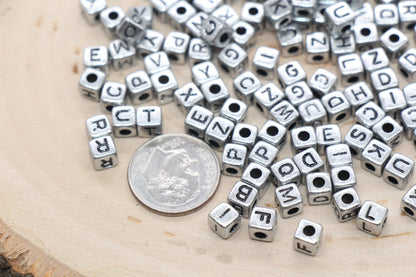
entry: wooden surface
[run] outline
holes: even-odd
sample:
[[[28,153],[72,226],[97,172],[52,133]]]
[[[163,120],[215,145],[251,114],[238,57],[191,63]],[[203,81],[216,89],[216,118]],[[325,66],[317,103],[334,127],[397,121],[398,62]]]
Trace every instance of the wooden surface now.
[[[83,68],[82,61],[83,48],[90,45],[107,45],[109,41],[99,26],[89,27],[81,17],[77,1],[45,1],[2,0],[0,4],[0,51],[2,58],[0,65],[0,86],[2,107],[0,111],[0,190],[0,251],[19,272],[32,272],[35,276],[110,276],[167,275],[171,276],[196,275],[301,275],[306,274],[319,276],[326,275],[415,275],[416,222],[400,212],[400,200],[405,191],[398,190],[360,169],[358,162],[354,160],[354,167],[358,175],[357,190],[361,199],[376,201],[389,207],[389,218],[381,237],[373,237],[358,230],[353,221],[341,224],[336,219],[330,205],[313,207],[306,204],[302,215],[287,219],[279,217],[276,238],[271,244],[249,240],[245,218],[240,230],[228,240],[223,240],[207,228],[207,213],[226,197],[236,178],[223,177],[219,188],[213,199],[198,212],[184,217],[170,218],[153,214],[141,206],[131,193],[126,180],[126,172],[131,154],[147,140],[138,138],[116,139],[120,164],[116,168],[99,172],[95,171],[90,160],[84,124],[85,119],[101,112],[98,104],[81,97],[76,86]],[[301,217],[316,221],[325,226],[322,247],[316,257],[309,257],[292,250],[292,236]],[[173,103],[162,107],[164,115],[164,133],[184,133],[184,117]],[[173,66],[180,85],[190,82],[190,66]],[[260,127],[266,120],[251,107],[247,121]],[[109,80],[122,81],[125,74],[144,68],[141,60],[136,68],[110,74]],[[278,46],[275,35],[259,37],[257,45]],[[406,141],[395,150],[415,158],[415,149]],[[258,205],[274,207],[272,186]],[[126,9],[146,1],[109,1],[109,5],[119,5]],[[280,159],[291,155],[287,145],[279,154]],[[167,33],[170,29],[156,21],[155,28]],[[309,77],[320,65],[306,65]],[[344,135],[352,120],[341,124]],[[231,79],[222,72],[223,78],[231,89]],[[335,71],[331,64],[323,66]],[[280,64],[289,60],[280,58]],[[401,87],[407,83],[401,80]]]

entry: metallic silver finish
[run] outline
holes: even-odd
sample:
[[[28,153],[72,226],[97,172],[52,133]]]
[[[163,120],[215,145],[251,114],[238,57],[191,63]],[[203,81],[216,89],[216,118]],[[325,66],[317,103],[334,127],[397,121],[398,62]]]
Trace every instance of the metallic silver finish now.
[[[154,74],[150,76],[150,79],[153,85],[157,100],[158,104],[161,105],[167,104],[173,101],[173,94],[176,89],[177,89],[178,85],[175,77],[173,73],[170,69],[166,69],[168,70],[161,71]]]
[[[232,37],[233,41],[236,43],[245,50],[247,50],[252,47],[255,42],[255,36],[256,32],[254,27],[250,24],[247,22],[241,20],[232,25],[232,29],[234,30]]]
[[[109,70],[109,56],[107,48],[104,46],[89,46],[84,49],[83,56],[84,65],[85,67],[89,67],[101,70],[101,71],[106,72]]]
[[[329,36],[330,41],[331,55],[331,62],[335,65],[339,64],[338,63],[338,58],[343,55],[353,53],[356,51],[356,40],[353,34],[351,33],[339,37]]]
[[[291,129],[291,144],[292,152],[295,154],[303,151],[310,147],[315,148],[317,143],[316,140],[315,130],[313,127],[309,126],[302,126],[304,127],[299,127]]]
[[[102,136],[106,136],[111,135],[112,131],[112,129],[109,121],[107,116],[104,114],[99,114],[101,115],[96,115],[87,119],[86,122],[86,128],[88,136],[90,139],[97,138]]]
[[[157,106],[142,106],[137,108],[136,117],[137,131],[139,137],[147,137],[145,138],[161,135],[163,131],[163,127],[162,120],[163,120],[161,107]]]
[[[380,36],[380,41],[381,45],[385,50],[387,55],[390,59],[395,60],[399,58],[406,50],[408,46],[409,42],[409,40],[405,34],[403,33],[398,29],[394,28],[390,28],[390,29]]]
[[[271,30],[278,30],[286,26],[291,22],[292,16],[292,6],[290,1],[286,0],[268,0],[264,2],[264,9],[266,20],[266,27]]]
[[[208,109],[198,105],[194,105],[190,110],[187,115],[185,119],[185,129],[186,133],[199,138],[202,139],[205,137],[205,131],[213,117],[214,117],[214,113]]]
[[[286,140],[286,128],[282,125],[272,120],[267,120],[264,124],[259,131],[257,135],[258,139],[265,141],[273,145],[279,149],[283,146]]]
[[[312,91],[321,96],[322,96],[330,92],[335,90],[338,80],[338,76],[329,71],[325,69],[320,68],[315,71],[315,72],[311,77],[308,84]]]
[[[208,14],[203,12],[198,12],[188,20],[185,24],[187,30],[194,38],[198,38],[201,36],[202,24],[203,20],[204,20],[208,18]]]
[[[362,205],[357,217],[357,223],[356,225],[359,230],[363,231],[375,236],[379,236],[383,229],[387,219],[388,211],[387,207],[372,201],[365,201]]]
[[[196,14],[196,10],[189,2],[185,1],[178,1],[169,8],[167,12],[171,26],[172,26],[177,30],[184,31],[185,29],[186,22]]]
[[[112,124],[114,132],[114,137],[133,137],[137,136],[136,115],[134,106],[117,106],[112,109]]]
[[[276,75],[276,71],[279,55],[279,51],[274,48],[263,46],[259,46],[254,55],[253,61],[252,63],[254,68],[253,70],[259,77],[270,80],[275,79]]]
[[[188,214],[200,208],[211,199],[217,188],[220,178],[220,164],[214,152],[204,143],[198,139],[184,134],[170,134],[168,135],[162,135],[148,141],[139,148],[133,155],[128,168],[128,179],[130,187],[133,193],[143,206],[156,213],[169,216],[178,216]]]
[[[235,78],[233,82],[234,91],[238,98],[248,105],[251,105],[253,100],[253,95],[257,90],[261,88],[262,85],[260,81],[257,76],[256,76],[250,71],[246,71]]]
[[[239,19],[239,15],[230,5],[226,4],[221,6],[220,6],[212,12],[212,16],[213,16],[219,19],[227,24],[231,26],[236,23]]]
[[[371,49],[366,51],[361,54],[361,59],[364,67],[367,72],[370,73],[380,69],[388,67],[390,63],[386,53],[385,52],[383,48],[379,47],[377,48]]]
[[[190,36],[188,34],[180,32],[171,32],[169,33],[168,33],[165,39],[163,46],[163,51],[165,51],[169,58],[172,63],[181,64],[185,64],[186,59],[186,55],[187,53],[190,40]]]
[[[338,2],[326,8],[324,13],[325,21],[325,26],[327,30],[332,36],[337,37],[350,33],[354,22],[355,17],[354,12],[351,8],[346,2],[342,1],[338,1]]]
[[[349,145],[345,144],[335,144],[327,147],[326,150],[327,163],[330,168],[338,167],[343,166],[352,166],[352,156],[350,150]]]
[[[204,12],[208,14],[211,13],[217,8],[221,5],[223,4],[223,0],[208,0],[210,1],[202,0],[193,0],[192,3],[192,4],[195,8]]]
[[[137,14],[141,16],[141,18],[145,23],[147,27],[148,28],[152,28],[153,22],[153,9],[151,6],[145,5],[135,6],[135,12],[136,10]]]
[[[407,104],[410,106],[415,106],[416,104],[416,83],[412,83],[403,87],[403,92],[406,99]]]
[[[349,130],[347,134],[345,135],[344,139],[344,143],[348,145],[349,146],[352,157],[356,158],[359,160],[363,159],[362,158],[362,153],[365,148],[371,140],[373,137],[373,132],[369,129],[359,124],[354,124]]]
[[[222,158],[222,171],[224,175],[235,176],[241,176],[246,166],[247,156],[247,147],[243,145],[234,143],[227,143],[224,147]]]
[[[134,44],[141,40],[145,34],[146,29],[149,27],[149,19],[143,11],[142,6],[134,7],[129,9],[123,19],[117,27],[117,36],[131,44]]]
[[[416,48],[412,48],[407,51],[400,57],[398,61],[399,67],[401,73],[407,80],[412,82],[416,81]]]
[[[241,12],[241,20],[243,20],[251,24],[255,27],[256,32],[262,32],[264,28],[265,11],[262,3],[258,3],[250,1],[246,1],[243,5]]]
[[[202,19],[201,39],[202,38],[211,45],[219,48],[223,48],[230,43],[232,37],[233,29],[227,24],[222,21],[218,18],[212,15],[208,15],[207,19]]]
[[[254,125],[243,123],[237,123],[234,128],[231,140],[233,143],[237,143],[246,146],[250,151],[256,142],[258,130],[256,126]],[[237,122],[233,120],[235,124]]]
[[[399,1],[397,4],[398,12],[400,20],[401,29],[404,31],[412,31],[416,24],[416,5],[414,1]]]
[[[107,135],[108,136],[103,136],[90,140],[89,145],[90,149],[90,153],[94,166],[96,170],[101,170],[113,167],[118,164],[118,160],[116,148],[113,140],[111,136]]]
[[[80,0],[81,12],[84,17],[89,24],[93,25],[97,24],[99,20],[99,16],[100,12],[104,10],[107,6],[107,1],[105,0],[93,0],[95,1],[87,0]]]
[[[310,205],[322,205],[331,203],[332,199],[332,185],[330,175],[326,172],[314,172],[306,175],[306,183],[307,195],[308,201]]]
[[[152,4],[153,10],[156,16],[157,16],[164,22],[168,21],[167,20],[167,12],[170,7],[177,2],[179,1],[177,0],[150,0],[151,4]]]
[[[361,202],[354,188],[347,188],[337,192],[333,195],[332,206],[334,210],[336,216],[339,222],[345,222],[353,219],[357,217],[359,210],[361,207]]]
[[[354,25],[353,29],[356,45],[357,50],[361,52],[371,50],[377,47],[379,42],[379,37],[378,30],[376,24],[372,23],[361,23],[358,25]]]
[[[260,112],[267,117],[269,114],[269,110],[275,105],[285,98],[285,94],[273,83],[270,82],[264,85],[254,93],[253,102],[253,103]]]
[[[368,2],[364,2],[361,8],[357,10],[355,10],[356,14],[355,21],[354,19],[355,24],[358,24],[370,22],[374,22],[374,13],[373,9],[372,4]]]
[[[101,90],[103,86],[106,81],[106,74],[103,72],[97,69],[91,68],[86,68],[82,74],[79,81],[78,85],[80,93],[85,96],[89,99],[99,103],[100,99]]]
[[[271,118],[278,122],[280,124],[287,128],[287,130],[290,130],[297,126],[299,118],[299,113],[296,108],[287,101],[285,100],[284,100],[279,102],[279,103],[272,107],[269,113]]]
[[[170,69],[170,64],[169,59],[166,53],[167,52],[160,51],[158,52],[152,53],[147,55],[144,59],[144,65],[146,70],[149,75],[152,75],[161,71],[165,70]]]
[[[306,61],[309,63],[325,63],[329,61],[330,53],[330,43],[329,38],[327,34],[323,32],[315,32],[306,35],[305,46],[307,56],[306,57]]]
[[[274,163],[275,159],[277,158],[278,150],[276,147],[266,142],[260,140],[254,145],[248,157],[249,161],[258,163],[267,167],[270,167],[272,163]]]
[[[385,116],[385,113],[381,107],[376,104],[372,101],[365,103],[362,107],[360,107],[355,113],[356,121],[365,127],[370,129]]]
[[[241,222],[241,216],[230,204],[223,202],[218,205],[209,213],[208,218],[208,224],[211,230],[212,230],[223,239],[227,239],[232,235],[239,229]]]
[[[197,64],[195,65],[194,65],[191,70],[192,74],[192,79],[195,84],[199,86],[200,86],[205,83],[212,80],[217,79],[220,77],[219,73],[216,67],[212,62],[208,61]]]
[[[404,189],[407,185],[412,177],[415,163],[412,159],[402,154],[398,153],[394,153],[386,165],[383,172],[383,180],[395,187],[399,189]]]
[[[322,104],[325,108],[327,112],[329,121],[331,123],[339,123],[348,119],[351,117],[351,106],[347,99],[343,93],[339,91],[334,91],[323,96],[321,99]]]
[[[218,61],[224,71],[230,74],[231,77],[235,77],[242,73],[245,68],[248,61],[248,57],[247,52],[243,49],[236,43],[230,43],[222,49],[218,56]]]
[[[139,105],[148,101],[152,99],[154,95],[153,94],[153,87],[149,77],[145,71],[136,71],[126,76],[125,81],[126,86],[128,95],[130,99],[134,105]]]
[[[258,195],[260,199],[265,193],[269,185],[270,181],[270,174],[271,174],[270,170],[266,167],[262,165],[255,162],[250,162],[244,171],[242,175],[241,180],[249,184],[258,190]]]
[[[213,111],[214,112],[219,112],[221,109],[226,100],[229,98],[230,94],[224,82],[219,78],[218,78],[206,82],[200,86],[200,89],[204,96],[206,101],[206,107]]]
[[[298,251],[305,254],[312,256],[316,256],[321,244],[323,231],[323,227],[319,224],[305,219],[301,219],[298,225],[294,235],[293,242],[293,246],[294,250]]]
[[[368,86],[366,82],[359,82],[345,88],[344,93],[345,97],[350,105],[351,107],[351,113],[354,114],[356,110],[362,106],[363,105],[369,102],[374,100],[374,96],[371,89]]]
[[[331,176],[333,188],[333,191],[336,192],[347,188],[354,187],[357,183],[357,181],[355,173],[352,167],[353,166],[347,165],[349,166],[343,166],[335,167],[331,169]]]
[[[404,136],[409,140],[411,140],[414,129],[416,129],[416,108],[415,106],[411,106],[401,111],[400,115],[400,122],[402,126],[404,129]]]
[[[377,176],[382,176],[384,168],[390,157],[392,150],[389,146],[376,139],[372,139],[363,151],[362,154],[361,167],[367,171]]]
[[[302,197],[298,188],[296,184],[290,183],[279,187],[275,188],[275,199],[277,207],[282,217],[285,218],[291,217],[299,214],[303,212],[303,202]]]
[[[416,220],[416,185],[414,185],[414,186],[410,188],[402,198],[400,207],[403,212],[410,217],[415,220]]]
[[[383,91],[381,91],[378,95],[379,100],[381,108],[382,108],[387,115],[389,115],[395,119],[397,119],[400,117],[400,113],[407,105],[405,97],[402,91],[398,88],[394,88]]]
[[[174,99],[176,103],[179,107],[182,112],[186,115],[194,105],[202,105],[203,107],[204,101],[204,96],[198,87],[192,82],[190,82],[181,87],[177,89],[174,93],[175,98]]]
[[[300,20],[312,19],[317,5],[317,1],[313,0],[293,0],[291,1],[292,5],[292,11],[294,19],[298,18]]]
[[[110,114],[114,106],[123,105],[124,105],[126,96],[126,87],[124,84],[115,82],[106,82],[103,86],[100,99],[103,112]]]
[[[276,232],[277,220],[277,214],[275,209],[260,207],[255,207],[252,211],[249,222],[248,229],[249,235],[251,239],[269,242],[273,241]]]
[[[338,66],[339,72],[341,76],[341,86],[347,86],[353,84],[357,82],[364,81],[365,74],[363,65],[361,59],[359,55],[354,53],[343,55],[338,57]]]
[[[374,6],[374,20],[376,24],[381,32],[382,33],[386,32],[389,28],[393,27],[397,27],[399,23],[399,17],[398,10],[396,4],[379,4]]]
[[[164,36],[163,34],[153,30],[149,29],[147,29],[143,37],[136,45],[136,53],[138,57],[140,57],[144,58],[146,55],[160,51],[162,48],[164,40]]]
[[[108,38],[113,39],[117,37],[116,30],[117,32],[117,27],[118,27],[125,16],[125,14],[121,7],[117,6],[112,6],[114,7],[109,7],[101,11],[99,17],[104,31]]]
[[[326,147],[332,145],[341,143],[342,139],[342,137],[340,129],[338,125],[336,124],[330,124],[326,125],[323,125],[316,127],[315,134],[316,132],[317,142],[317,150],[320,155],[325,155],[326,153]]]
[[[278,67],[277,69],[278,77],[278,81],[280,85],[283,89],[290,85],[291,85],[300,81],[306,81],[307,75],[306,77],[306,73],[299,62],[297,61],[292,61]]]
[[[313,148],[309,148],[297,154],[292,158],[299,169],[302,175],[302,183],[304,183],[306,179],[306,175],[312,172],[322,171],[324,168],[324,163],[317,151]]]
[[[235,126],[233,122],[225,118],[219,116],[215,116],[210,122],[208,126],[205,131],[205,135],[204,139],[210,146],[219,151],[221,151],[224,145],[229,142],[232,132]]]
[[[306,102],[305,102],[298,106],[298,111],[300,115],[302,122],[306,125],[318,126],[319,125],[326,124],[328,119],[327,118],[327,113],[325,108],[320,100],[315,98]]]
[[[233,187],[230,192],[227,198],[228,201],[234,209],[236,209],[243,218],[249,218],[250,215],[257,201],[258,197],[258,190],[255,188],[239,180]]]
[[[271,172],[273,173],[274,177],[273,182],[274,182],[276,186],[280,186],[292,183],[299,185],[301,184],[301,173],[297,166],[293,160],[289,158],[285,158],[277,162],[271,166]]]
[[[285,94],[289,101],[295,106],[297,106],[303,103],[312,99],[314,95],[313,94],[310,88],[306,82],[305,81],[301,81],[301,82],[296,83],[286,87],[285,90]]]
[[[192,38],[189,43],[188,52],[188,59],[190,62],[190,64],[194,65],[203,62],[210,61],[212,57],[212,50],[210,45],[206,43],[203,39],[199,38]]]
[[[234,98],[230,97],[224,102],[224,103],[220,111],[220,115],[233,121],[237,123],[239,122],[243,122],[245,119],[248,111],[248,107],[247,106],[244,102]]]
[[[280,46],[281,56],[286,57],[295,56],[303,53],[304,49],[303,37],[300,29],[297,24],[291,22],[290,24],[281,28],[277,32],[277,36]],[[277,0],[278,2],[283,0]]]
[[[135,65],[135,61],[136,49],[125,41],[120,39],[118,39],[111,42],[110,43],[108,48],[111,61],[113,69],[118,70],[120,70],[132,67]]]

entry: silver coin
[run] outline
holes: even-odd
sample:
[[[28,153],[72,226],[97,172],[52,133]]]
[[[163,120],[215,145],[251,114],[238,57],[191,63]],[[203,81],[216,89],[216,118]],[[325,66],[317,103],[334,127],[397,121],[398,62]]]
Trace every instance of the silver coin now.
[[[146,207],[155,213],[171,216],[176,216],[188,214],[196,210],[206,203],[214,194],[218,186],[220,179],[220,165],[217,157],[213,150],[204,142],[191,136],[182,134],[170,134],[158,136],[148,141],[135,152],[130,162],[128,170],[128,179],[131,190],[138,200]]]

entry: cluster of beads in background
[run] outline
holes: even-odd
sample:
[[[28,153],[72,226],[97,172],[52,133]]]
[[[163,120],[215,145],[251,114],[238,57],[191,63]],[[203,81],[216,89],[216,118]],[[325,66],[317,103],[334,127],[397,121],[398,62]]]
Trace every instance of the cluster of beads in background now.
[[[399,189],[406,187],[413,172],[414,160],[393,150],[404,138],[411,140],[416,138],[416,76],[416,48],[409,48],[409,43],[416,34],[416,1],[379,0],[375,5],[361,0],[338,1],[328,0],[291,0],[243,1],[240,15],[227,0],[150,0],[151,6],[132,7],[125,13],[119,6],[107,7],[106,0],[80,0],[83,14],[89,23],[102,25],[107,35],[114,40],[107,46],[89,46],[84,51],[85,68],[79,83],[81,93],[91,100],[100,102],[104,114],[87,119],[91,153],[97,170],[117,165],[117,153],[112,137],[152,137],[162,133],[162,112],[160,106],[143,106],[148,100],[155,99],[159,105],[175,102],[186,116],[185,132],[206,141],[214,149],[222,152],[223,174],[242,178],[232,188],[226,202],[220,204],[209,213],[208,222],[211,229],[223,238],[228,238],[240,228],[242,218],[249,218],[249,234],[251,239],[272,241],[276,230],[277,213],[274,209],[256,206],[256,201],[263,196],[269,184],[274,182],[276,204],[283,219],[303,213],[303,201],[299,185],[306,185],[307,200],[310,205],[332,204],[336,216],[340,222],[356,219],[358,229],[373,235],[380,235],[387,218],[387,207],[372,201],[362,202],[354,188],[357,182],[352,165],[354,159],[361,163],[361,167]],[[299,223],[293,242],[294,249],[310,255],[316,255],[321,240],[323,227],[317,223],[302,218]],[[294,60],[284,64],[279,63],[279,56],[292,57],[304,54],[309,64],[332,63],[339,75],[319,67],[309,79],[300,62]],[[252,71],[246,71],[249,63],[247,51],[252,50],[257,35],[265,32],[277,38],[280,49],[258,46],[251,62]],[[108,71],[134,67],[141,59],[146,69],[126,75],[124,83],[106,81]],[[179,87],[170,63],[191,65],[192,82]],[[401,208],[406,214],[416,219],[416,185],[403,196]],[[253,105],[268,119],[262,127],[244,123],[249,105]],[[165,36],[152,28],[153,15],[176,29]],[[294,158],[277,159],[278,150],[290,139]],[[355,123],[343,139],[338,124],[352,117]],[[220,71],[233,77],[234,99],[220,76]],[[391,66],[392,62],[398,64],[399,72],[409,83],[400,89],[396,73]],[[112,125],[105,114],[111,114]],[[346,89],[337,91],[338,84]]]

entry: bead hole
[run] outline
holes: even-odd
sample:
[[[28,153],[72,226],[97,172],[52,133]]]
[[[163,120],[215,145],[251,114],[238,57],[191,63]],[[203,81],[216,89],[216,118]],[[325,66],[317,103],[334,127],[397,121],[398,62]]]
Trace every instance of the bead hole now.
[[[394,126],[390,123],[386,123],[382,125],[382,130],[387,133],[391,133],[394,129]]]
[[[119,15],[117,14],[119,13],[112,11],[114,12],[110,12],[109,14],[109,18],[112,20],[113,20],[117,19]]]
[[[239,134],[241,137],[246,138],[250,137],[251,133],[250,129],[246,128],[242,128],[241,130],[240,128]]]
[[[168,57],[173,61],[178,61],[178,59],[179,59],[177,55],[173,54],[169,54]]]
[[[351,154],[355,156],[359,154],[358,153],[355,149],[350,148],[350,150]]]
[[[184,7],[178,7],[177,9],[177,13],[182,15],[186,13],[186,8]]]
[[[349,172],[345,170],[340,170],[342,171],[339,171],[337,175],[340,180],[345,181],[349,179],[350,178],[350,174]]]
[[[299,16],[304,16],[305,17],[309,15],[309,12],[306,10],[298,10],[298,12],[297,12]]]
[[[234,113],[238,112],[239,110],[240,112],[240,105],[236,103],[233,103],[229,105],[229,110]]]
[[[316,177],[313,181],[313,185],[318,188],[320,188],[324,186],[325,184],[325,180],[321,177]]]
[[[289,216],[290,215],[296,214],[299,210],[300,209],[296,207],[291,209],[288,211]]]
[[[404,211],[411,216],[414,216],[414,212],[409,208],[408,207],[404,207]]]
[[[256,168],[252,169],[250,172],[250,176],[255,179],[257,179],[261,177],[262,175],[262,171],[260,169]]]
[[[161,84],[165,84],[169,82],[169,77],[165,75],[163,75],[158,78],[160,79],[158,79]]]
[[[354,83],[358,81],[360,79],[356,76],[355,76],[348,78],[347,82],[350,83]]]
[[[119,133],[122,135],[130,135],[131,133],[131,131],[127,129],[123,129],[122,131],[121,129]]]
[[[341,198],[342,202],[346,204],[351,204],[353,202],[354,198],[351,194],[348,193],[344,194]]]
[[[92,73],[90,74],[88,74],[87,77],[87,81],[91,83],[96,82],[98,78],[98,76],[96,74]]]
[[[229,35],[227,33],[223,33],[225,34],[222,34],[220,38],[220,42],[223,43],[227,42],[229,39]]]
[[[400,38],[397,34],[393,34],[389,36],[389,40],[394,43],[398,42]]]
[[[198,132],[192,129],[189,129],[188,132],[190,135],[197,137],[199,136]]]
[[[269,127],[268,127],[266,131],[269,136],[276,136],[278,133],[278,128],[274,127],[276,126],[271,126]]]
[[[258,9],[253,7],[254,8],[250,8],[249,11],[250,15],[257,15],[258,13]]]
[[[261,232],[255,232],[254,235],[256,238],[263,239],[267,237],[267,235],[265,233]]]
[[[238,173],[238,171],[236,169],[232,168],[226,168],[226,172],[230,174],[234,174],[233,175]]]
[[[242,35],[246,34],[246,30],[247,31],[245,27],[238,27],[236,31],[238,33],[236,34]]]
[[[388,176],[387,178],[389,182],[395,185],[397,185],[399,183],[397,179],[392,176]]]
[[[316,232],[314,227],[310,225],[308,225],[304,227],[303,230],[304,235],[309,236],[313,236],[315,233]]]
[[[351,25],[348,25],[344,26],[341,30],[342,33],[344,33],[350,30],[351,29]]]
[[[371,171],[375,171],[376,170],[374,166],[369,163],[365,163],[365,167]]]
[[[214,84],[210,86],[209,91],[214,94],[216,94],[220,92],[221,88],[219,85],[215,84]]]
[[[346,115],[347,114],[343,113],[339,115],[335,118],[337,120],[335,121],[340,121],[344,119],[346,116]]]
[[[310,139],[310,134],[306,131],[302,131],[298,134],[298,138],[303,141],[306,141]]]
[[[325,58],[324,57],[320,55],[317,55],[313,57],[313,60],[316,61],[321,61]]]
[[[287,23],[289,20],[290,19],[286,18],[282,20],[279,24],[279,26],[281,26]]]
[[[140,95],[138,99],[141,101],[143,101],[149,98],[150,95],[147,93]]]
[[[360,33],[362,34],[360,35],[366,36],[370,35],[371,31],[371,30],[367,28],[362,28],[364,29],[361,29]]]
[[[219,145],[216,141],[210,140],[207,142],[212,146],[216,148],[219,148]]]
[[[290,47],[288,50],[289,53],[293,54],[299,51],[299,47],[297,46],[292,46],[294,47]]]
[[[268,74],[265,70],[261,69],[257,69],[256,73],[257,72],[260,76],[262,76],[266,77]]]
[[[237,224],[239,223],[237,223],[233,225],[230,230],[230,233],[232,233],[236,231],[239,225]]]

